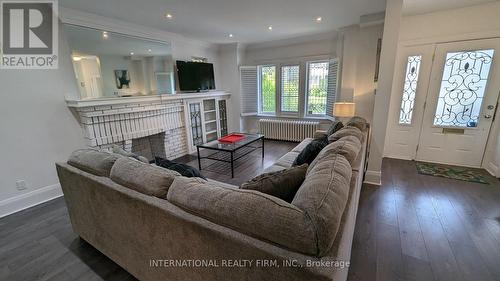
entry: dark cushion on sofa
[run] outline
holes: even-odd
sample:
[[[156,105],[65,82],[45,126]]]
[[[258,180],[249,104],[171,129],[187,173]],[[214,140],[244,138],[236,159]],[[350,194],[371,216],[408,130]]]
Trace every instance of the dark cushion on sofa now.
[[[321,150],[329,144],[328,139],[326,135],[322,137],[317,139],[312,140],[298,155],[293,163],[293,166],[299,166],[303,164],[309,164],[313,162],[316,157],[321,151]]]
[[[303,182],[308,168],[308,164],[304,164],[300,166],[297,166],[282,170],[263,174],[258,176],[247,182],[243,183],[240,187],[242,189],[256,190],[266,194],[274,196],[290,203],[293,199],[297,191]]]
[[[110,177],[112,181],[129,188],[144,194],[161,198],[165,198],[168,190],[176,177],[180,177],[180,174],[174,171],[155,166],[127,157],[122,157],[116,161],[111,171]]]
[[[73,152],[68,160],[68,164],[72,166],[80,169],[84,171],[98,176],[102,176],[109,177],[111,169],[117,159],[121,157],[120,155],[95,150],[91,149],[81,149]]]
[[[333,134],[344,127],[343,123],[341,121],[335,120],[327,131],[326,133],[328,137],[329,136]]]
[[[155,157],[155,164],[158,166],[171,170],[175,171],[186,177],[197,177],[201,178],[206,179],[201,173],[198,169],[182,163],[179,163],[158,157]]]

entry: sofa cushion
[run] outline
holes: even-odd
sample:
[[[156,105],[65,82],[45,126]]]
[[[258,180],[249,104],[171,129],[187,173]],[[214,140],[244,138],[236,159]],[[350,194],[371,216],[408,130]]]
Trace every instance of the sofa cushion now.
[[[325,255],[331,247],[336,237],[344,210],[347,202],[352,171],[349,163],[345,157],[339,154],[325,153],[323,151],[318,156],[318,160],[314,166],[308,170],[305,181],[299,189],[294,198],[292,205],[297,206],[299,209],[304,210],[311,219],[315,227],[318,251],[316,255],[321,256]]]
[[[84,171],[98,176],[102,176],[109,177],[112,167],[117,159],[121,157],[120,155],[104,152],[99,151],[91,149],[80,149],[82,150],[77,150],[72,153],[67,162],[71,166],[78,168]]]
[[[293,163],[293,166],[298,166],[304,164],[311,164],[319,153],[320,153],[322,149],[326,147],[328,144],[328,139],[325,135],[324,137],[312,140],[300,153],[296,158]]]
[[[363,118],[358,116],[353,116],[346,124],[346,126],[349,126],[356,127],[362,131],[364,131],[363,132],[367,130],[368,124],[367,120]]]
[[[174,178],[181,176],[178,172],[147,164],[134,159],[132,158],[124,157],[117,160],[111,170],[110,179],[119,184],[147,195],[154,196],[161,198],[165,198],[169,188],[174,180]]]
[[[138,155],[134,153],[125,151],[123,148],[117,145],[113,145],[112,147],[112,151],[113,153],[121,155],[121,156],[130,157],[142,162],[147,163],[149,163],[149,160],[145,157]]]
[[[274,165],[283,166],[281,167],[287,168],[292,166],[295,160],[299,154],[299,152],[290,151],[281,157]]]
[[[198,169],[195,168],[185,164],[176,162],[161,158],[162,157],[155,157],[155,163],[157,166],[165,168],[177,172],[183,176],[188,177],[197,177],[201,178],[206,179],[201,173]]]
[[[167,200],[185,210],[215,223],[225,226],[254,237],[276,243],[292,250],[306,254],[313,255],[317,253],[316,236],[311,221],[302,210],[278,198],[253,190],[235,189],[217,185],[198,178],[177,177],[168,192]]]
[[[340,121],[337,120],[333,121],[331,125],[327,131],[326,133],[328,137],[329,136],[333,134],[344,127],[343,123]]]
[[[277,197],[285,201],[290,203],[293,199],[298,189],[304,181],[308,166],[306,163],[304,165],[293,167],[287,169],[260,175],[247,182],[243,183],[240,187],[242,189],[255,190],[273,196]]]
[[[327,154],[340,154],[346,158],[349,162],[352,165],[360,152],[361,148],[361,144],[359,140],[354,136],[346,136],[336,141],[331,143],[325,147],[322,151],[322,153]],[[315,160],[311,165],[312,167],[318,162]]]
[[[359,128],[350,126],[347,126],[328,137],[329,142],[333,142],[338,140],[346,136],[354,136],[360,140],[360,142],[363,142],[364,136],[364,135]]]

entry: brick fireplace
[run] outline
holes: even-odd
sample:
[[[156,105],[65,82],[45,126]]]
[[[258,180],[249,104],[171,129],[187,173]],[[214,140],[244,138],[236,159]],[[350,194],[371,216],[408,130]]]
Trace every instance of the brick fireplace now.
[[[133,98],[129,100],[123,99],[110,101],[110,104],[90,103],[86,106],[73,107],[79,117],[87,145],[92,148],[111,150],[112,145],[118,145],[127,151],[132,152],[152,160],[156,156],[171,159],[180,157],[188,153],[186,126],[184,111],[184,102],[180,100],[163,100],[158,96],[153,97],[145,97],[141,99]]]

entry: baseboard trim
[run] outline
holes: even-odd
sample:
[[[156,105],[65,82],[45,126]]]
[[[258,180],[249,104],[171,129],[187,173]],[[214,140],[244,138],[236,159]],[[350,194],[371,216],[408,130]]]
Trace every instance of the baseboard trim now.
[[[26,209],[57,198],[63,195],[62,190],[60,184],[52,185],[37,189],[30,192],[6,199],[0,202],[0,218],[7,216],[12,214]]]
[[[381,171],[377,171],[367,170],[365,174],[365,178],[364,183],[374,185],[380,186],[381,184]]]
[[[485,168],[487,172],[489,172],[492,176],[497,177],[499,177],[496,175],[499,175],[499,167],[493,163],[491,162],[489,162],[486,166]]]

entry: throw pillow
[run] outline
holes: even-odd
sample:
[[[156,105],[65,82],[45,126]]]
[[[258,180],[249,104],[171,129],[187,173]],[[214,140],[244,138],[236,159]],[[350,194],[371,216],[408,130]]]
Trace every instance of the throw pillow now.
[[[363,118],[358,116],[353,116],[346,124],[346,126],[351,126],[356,127],[362,131],[366,131],[368,125],[367,120]]]
[[[294,198],[297,191],[300,187],[305,179],[308,166],[309,165],[305,164],[304,165],[293,167],[280,171],[263,174],[241,185],[239,189],[255,190],[281,199],[287,202],[291,203]]]
[[[130,157],[142,162],[147,163],[149,163],[149,160],[145,157],[138,155],[137,154],[125,151],[123,148],[117,145],[113,145],[112,148],[112,152],[119,155],[127,157]]]
[[[344,127],[343,123],[341,121],[335,120],[327,131],[326,135],[327,134],[329,136],[333,134]]]
[[[311,164],[312,162],[321,151],[323,148],[327,146],[329,142],[326,134],[323,137],[312,140],[299,154],[294,161],[292,165],[293,166],[299,166],[303,164]]]
[[[347,126],[328,137],[328,141],[331,142],[337,141],[343,137],[348,136],[354,136],[359,139],[361,143],[362,141],[363,143],[364,135],[359,128],[350,126]]]
[[[197,177],[202,178],[206,180],[206,179],[201,173],[199,170],[186,164],[174,162],[160,157],[155,157],[155,164],[158,166],[171,170],[175,171],[186,177]]]

